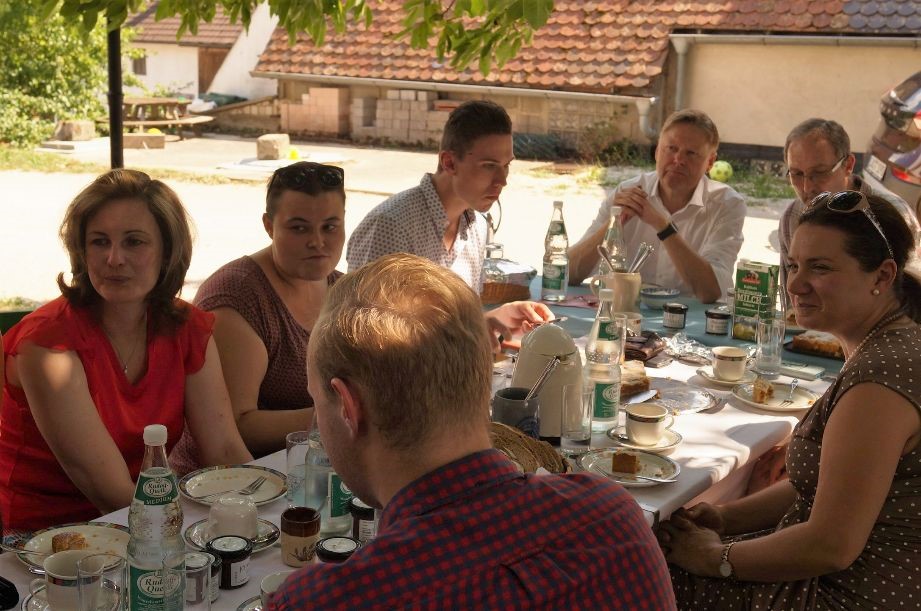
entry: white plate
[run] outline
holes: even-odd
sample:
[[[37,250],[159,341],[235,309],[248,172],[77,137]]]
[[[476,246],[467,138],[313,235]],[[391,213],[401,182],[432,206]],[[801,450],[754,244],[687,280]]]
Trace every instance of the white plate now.
[[[697,369],[696,373],[709,382],[722,386],[730,387],[753,382],[757,376],[753,371],[746,370],[741,379],[730,381],[721,379],[713,375],[712,365],[708,365]]]
[[[34,532],[31,537],[22,546],[23,550],[52,554],[52,539],[55,535],[65,532],[74,532],[83,535],[87,543],[88,549],[96,553],[108,553],[124,557],[126,555],[129,536],[127,527],[122,525],[103,522],[81,522],[51,527]],[[43,556],[28,554],[18,554],[19,559],[26,565],[38,568],[42,567]]]
[[[259,518],[257,528],[257,538],[252,540],[253,546],[253,553],[258,552],[272,546],[273,543],[279,538],[280,532],[277,526],[270,521]],[[211,538],[208,526],[208,519],[203,519],[193,524],[186,529],[183,534],[184,539],[188,545],[199,550],[204,550],[207,543]]]
[[[45,590],[46,586],[43,584],[38,587],[34,593],[27,594],[22,603],[21,607],[22,611],[53,611],[47,599]],[[107,581],[104,599],[97,604],[96,611],[115,611],[120,608],[119,602],[119,594],[117,590],[109,586]]]
[[[667,452],[677,447],[682,441],[682,436],[678,433],[670,428],[666,429],[662,437],[656,445],[650,446],[643,446],[637,445],[630,441],[626,435],[623,425],[609,429],[607,432],[607,436],[623,447],[651,452],[656,454]]]
[[[792,405],[780,405],[789,395],[791,385],[772,382],[774,390],[774,396],[768,399],[766,403],[757,403],[753,401],[752,396],[753,384],[742,384],[733,388],[732,394],[741,401],[746,404],[760,409],[783,412],[804,410],[810,408],[819,397],[816,393],[802,387],[797,387],[793,394]]]
[[[690,385],[683,381],[666,378],[651,378],[651,388],[658,391],[659,397],[652,400],[666,407],[675,416],[687,413],[694,413],[707,410],[715,407],[719,404],[717,398],[705,389],[696,386]]]
[[[262,611],[261,602],[261,596],[256,596],[246,600],[237,607],[236,611]]]
[[[613,475],[611,468],[612,453],[623,452],[635,455],[640,459],[640,475],[671,479],[676,478],[680,471],[680,466],[675,461],[660,455],[640,450],[611,448],[606,448],[587,452],[577,459],[578,464],[586,471],[604,475],[626,487],[647,487],[661,485],[657,482],[637,479],[626,475]]]
[[[264,475],[267,479],[255,493],[249,496],[256,505],[262,505],[273,501],[285,495],[286,491],[286,476],[282,473],[270,468],[253,465],[231,465],[205,468],[188,474],[179,481],[180,493],[187,499],[209,506],[219,497],[212,497],[209,501],[196,498],[211,494],[242,489],[259,477]]]

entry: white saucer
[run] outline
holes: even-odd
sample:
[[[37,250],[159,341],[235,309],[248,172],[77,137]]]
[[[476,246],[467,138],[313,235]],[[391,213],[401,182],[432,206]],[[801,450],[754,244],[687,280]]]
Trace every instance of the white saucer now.
[[[736,385],[750,383],[756,379],[757,374],[747,369],[740,379],[730,381],[719,378],[715,376],[711,365],[708,365],[697,369],[696,373],[709,382],[722,386],[731,387],[735,387]]]
[[[607,436],[623,447],[651,452],[656,454],[668,452],[680,445],[683,439],[679,433],[670,428],[666,429],[658,443],[652,446],[642,446],[634,443],[627,438],[623,425],[611,428],[607,432]]]

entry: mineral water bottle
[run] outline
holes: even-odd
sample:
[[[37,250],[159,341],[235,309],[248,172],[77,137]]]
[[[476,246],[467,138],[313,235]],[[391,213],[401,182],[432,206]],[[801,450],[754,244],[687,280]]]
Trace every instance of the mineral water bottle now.
[[[610,257],[616,268],[612,270],[606,261],[602,258],[600,265],[600,270],[602,274],[607,274],[613,272],[627,272],[627,265],[621,218],[622,206],[610,206],[610,219],[604,242]]]
[[[620,399],[620,385],[621,381],[620,360],[623,343],[624,328],[615,321],[612,302],[614,292],[610,289],[601,289],[600,294],[600,303],[586,347],[586,360],[583,369],[583,387],[593,389],[593,402],[592,431],[603,432],[616,425]]]
[[[545,239],[545,253],[543,259],[543,269],[541,299],[548,301],[562,301],[565,297],[569,278],[568,239],[562,209],[563,201],[554,201],[552,216]]]
[[[178,498],[178,483],[168,464],[165,449],[167,430],[164,425],[154,424],[145,427],[143,435],[145,450],[141,469],[134,496],[129,509],[128,521],[130,537],[127,550],[129,603],[130,611],[164,611],[181,610],[183,606],[183,595],[180,582],[162,583],[162,562],[167,555],[186,549],[181,534],[183,514]]]
[[[611,353],[616,352],[615,359],[619,361],[623,342],[620,328],[611,324],[615,322],[615,313],[613,309],[614,289],[603,288],[599,292],[599,304],[593,324],[589,334],[585,350],[586,356],[593,352]]]
[[[328,454],[321,439],[318,427],[314,423],[309,438],[309,445],[306,457],[304,486],[306,499],[306,506],[317,510],[321,517],[320,531],[322,535],[343,533],[351,530],[352,520],[349,508],[349,503],[353,495],[332,467]]]

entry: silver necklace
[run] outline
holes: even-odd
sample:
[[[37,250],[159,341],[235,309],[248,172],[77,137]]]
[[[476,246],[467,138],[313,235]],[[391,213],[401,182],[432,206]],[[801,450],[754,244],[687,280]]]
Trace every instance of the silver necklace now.
[[[895,321],[903,315],[903,310],[901,306],[893,312],[882,319],[868,332],[857,346],[856,348],[846,360],[849,361],[855,357],[859,353],[866,343],[887,325]]]
[[[140,336],[135,340],[132,346],[132,349],[127,359],[123,359],[120,351],[115,341],[106,329],[104,325],[101,325],[104,333],[108,339],[116,354],[118,360],[122,367],[123,374],[127,377],[129,365],[135,354],[139,343]],[[141,325],[146,329],[146,323],[147,317],[146,311]]]

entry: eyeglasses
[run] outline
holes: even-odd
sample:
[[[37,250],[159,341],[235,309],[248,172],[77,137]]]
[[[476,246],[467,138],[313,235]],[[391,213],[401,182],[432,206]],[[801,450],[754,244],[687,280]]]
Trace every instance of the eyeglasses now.
[[[837,193],[823,192],[811,201],[810,208],[824,204],[826,208],[834,212],[843,213],[849,213],[861,211],[872,224],[883,239],[887,248],[890,258],[895,259],[891,245],[882,228],[876,216],[873,212],[865,195],[858,191],[842,191]]]
[[[798,183],[802,183],[806,180],[813,183],[823,180],[827,178],[839,170],[849,155],[844,155],[834,166],[827,170],[808,173],[808,174],[798,170],[787,169],[786,174],[789,179]]]
[[[276,170],[269,182],[268,189],[276,188],[311,191],[316,189],[323,190],[331,190],[341,188],[344,182],[344,171],[341,167],[309,162],[298,162]]]

